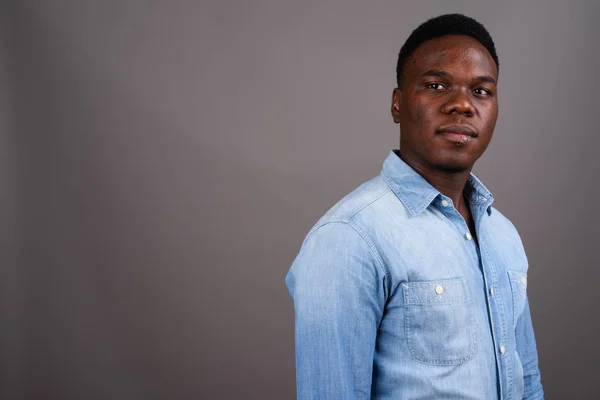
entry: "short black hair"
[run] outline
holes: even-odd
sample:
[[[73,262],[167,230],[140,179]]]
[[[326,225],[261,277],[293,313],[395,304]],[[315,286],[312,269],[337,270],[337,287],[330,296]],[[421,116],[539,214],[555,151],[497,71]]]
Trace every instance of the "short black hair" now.
[[[487,29],[480,23],[474,19],[461,14],[454,13],[441,15],[430,19],[418,26],[409,36],[400,50],[397,63],[396,72],[396,79],[399,88],[404,66],[407,60],[418,47],[426,41],[448,35],[464,35],[472,37],[483,45],[489,52],[498,67],[499,67],[499,62],[494,43]]]

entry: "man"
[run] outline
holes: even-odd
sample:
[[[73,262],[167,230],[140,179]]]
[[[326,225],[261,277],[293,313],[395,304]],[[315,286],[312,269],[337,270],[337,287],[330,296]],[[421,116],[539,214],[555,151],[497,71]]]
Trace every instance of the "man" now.
[[[400,148],[387,156],[380,175],[361,185],[327,212],[309,232],[285,280],[294,302],[298,399],[543,399],[536,347],[526,291],[528,263],[519,235],[510,221],[492,206],[493,196],[471,172],[475,161],[481,156],[490,142],[498,114],[498,59],[492,39],[484,26],[467,16],[452,14],[431,19],[414,30],[400,50],[397,67],[397,86],[393,92],[391,111],[393,120],[400,125]]]

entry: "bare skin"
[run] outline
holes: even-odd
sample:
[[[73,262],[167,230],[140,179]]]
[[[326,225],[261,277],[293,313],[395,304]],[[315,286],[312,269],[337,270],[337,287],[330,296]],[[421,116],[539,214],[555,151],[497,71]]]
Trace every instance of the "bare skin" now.
[[[393,91],[391,112],[395,123],[400,123],[400,157],[440,192],[451,199],[455,207],[464,218],[473,236],[477,241],[474,224],[469,207],[463,196],[464,189],[475,162],[485,151],[492,137],[498,114],[497,88],[498,72],[495,62],[485,47],[471,37],[459,35],[448,35],[425,42],[417,48],[404,65],[400,86]]]

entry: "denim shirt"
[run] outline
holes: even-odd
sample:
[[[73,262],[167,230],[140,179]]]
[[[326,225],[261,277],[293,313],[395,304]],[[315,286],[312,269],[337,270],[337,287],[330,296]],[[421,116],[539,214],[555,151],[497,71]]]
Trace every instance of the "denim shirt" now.
[[[464,192],[476,227],[478,245],[471,236],[467,224],[450,199],[437,190],[392,151],[387,158],[379,175],[364,183],[333,206],[308,233],[286,277],[286,284],[294,302],[297,390],[298,399],[543,399],[536,347],[526,290],[528,263],[519,235],[511,222],[492,206],[493,196],[474,175],[470,176]]]

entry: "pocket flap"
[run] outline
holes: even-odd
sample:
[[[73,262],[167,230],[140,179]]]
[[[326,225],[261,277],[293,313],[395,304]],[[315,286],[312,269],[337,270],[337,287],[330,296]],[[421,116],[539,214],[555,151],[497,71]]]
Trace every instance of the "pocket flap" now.
[[[408,282],[403,284],[404,292],[404,298],[405,306],[416,305],[449,304],[464,303],[470,301],[470,298],[466,284],[466,280],[462,278],[449,279],[421,282]]]
[[[517,271],[507,270],[511,286],[514,291],[519,291],[522,293],[526,293],[527,283],[527,274],[523,272]]]

